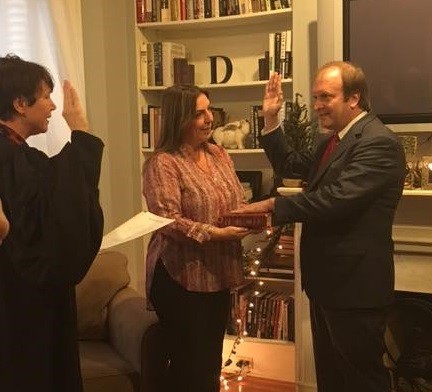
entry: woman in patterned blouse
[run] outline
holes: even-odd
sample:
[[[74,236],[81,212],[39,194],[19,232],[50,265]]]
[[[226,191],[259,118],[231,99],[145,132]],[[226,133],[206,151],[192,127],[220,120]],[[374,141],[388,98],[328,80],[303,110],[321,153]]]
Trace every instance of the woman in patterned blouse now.
[[[247,229],[233,226],[221,228],[215,225],[221,215],[244,204],[244,194],[229,156],[222,147],[209,143],[213,118],[207,93],[195,86],[174,86],[166,89],[163,98],[161,135],[154,155],[145,163],[143,171],[143,193],[146,199],[149,211],[158,215],[174,219],[173,223],[157,231],[149,243],[146,263],[147,275],[147,295],[155,309],[166,332],[170,363],[163,391],[206,392],[218,392],[224,334],[229,310],[229,289],[243,283],[241,248],[241,239],[251,232]]]

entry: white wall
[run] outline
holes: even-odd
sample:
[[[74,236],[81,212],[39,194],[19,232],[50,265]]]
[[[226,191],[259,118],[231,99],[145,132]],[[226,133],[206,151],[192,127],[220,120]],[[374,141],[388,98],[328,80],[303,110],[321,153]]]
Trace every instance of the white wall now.
[[[87,109],[90,122],[97,135],[101,137],[105,144],[102,173],[100,185],[100,198],[105,213],[105,234],[141,210],[141,186],[140,177],[138,129],[136,107],[136,73],[134,31],[134,2],[130,0],[82,0],[82,8]],[[130,272],[133,286],[142,289],[143,279],[143,250],[142,241],[137,240],[117,248],[128,255]]]

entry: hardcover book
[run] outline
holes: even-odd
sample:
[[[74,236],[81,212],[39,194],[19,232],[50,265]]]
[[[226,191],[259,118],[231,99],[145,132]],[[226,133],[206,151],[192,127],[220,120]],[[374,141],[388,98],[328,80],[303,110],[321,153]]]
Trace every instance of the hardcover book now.
[[[170,1],[168,0],[161,0],[160,3],[160,16],[161,22],[168,22],[172,20],[171,17]]]
[[[146,0],[136,0],[136,19],[137,23],[141,23],[145,22],[145,12],[144,1]]]
[[[150,133],[150,122],[148,110],[148,106],[143,105],[142,108],[142,147],[145,148],[150,148],[151,146]]]
[[[251,229],[263,230],[271,226],[271,214],[267,213],[228,213],[221,216],[218,221],[218,226],[223,227],[230,226],[243,227]]]
[[[141,43],[140,46],[140,85],[141,87],[148,86],[148,64],[147,43]]]
[[[194,85],[195,81],[195,66],[192,64],[188,64],[188,60],[185,58],[173,58],[174,84]]]

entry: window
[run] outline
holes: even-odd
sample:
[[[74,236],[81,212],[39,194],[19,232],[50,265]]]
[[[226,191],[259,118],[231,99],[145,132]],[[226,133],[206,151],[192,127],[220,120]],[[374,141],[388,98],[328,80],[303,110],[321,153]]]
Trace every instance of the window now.
[[[54,155],[58,153],[66,142],[70,139],[70,132],[61,114],[63,97],[59,72],[59,63],[56,38],[49,4],[49,0],[0,0],[0,56],[10,53],[16,54],[26,60],[37,62],[48,68],[54,78],[55,86],[52,97],[58,108],[53,112],[47,134],[38,135],[29,138],[28,143],[50,155]]]

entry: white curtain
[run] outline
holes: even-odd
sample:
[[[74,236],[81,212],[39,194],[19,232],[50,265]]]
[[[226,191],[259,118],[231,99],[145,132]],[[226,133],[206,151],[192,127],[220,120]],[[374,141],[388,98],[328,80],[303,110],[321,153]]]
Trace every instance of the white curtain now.
[[[8,53],[13,53],[25,59],[39,63],[47,67],[50,71],[55,82],[55,86],[52,97],[57,106],[57,110],[53,112],[49,128],[46,134],[29,137],[28,143],[51,156],[57,154],[70,138],[70,131],[61,115],[63,103],[62,85],[63,79],[69,79],[77,89],[83,104],[85,103],[83,50],[80,0],[0,0],[0,55],[3,56]]]
[[[83,105],[85,108],[85,96],[84,63],[83,50],[82,29],[81,4],[81,0],[48,0],[51,12],[56,37],[59,44],[57,49],[59,57],[59,71],[61,79],[69,79],[78,91]]]

